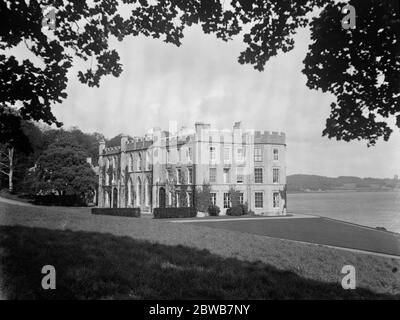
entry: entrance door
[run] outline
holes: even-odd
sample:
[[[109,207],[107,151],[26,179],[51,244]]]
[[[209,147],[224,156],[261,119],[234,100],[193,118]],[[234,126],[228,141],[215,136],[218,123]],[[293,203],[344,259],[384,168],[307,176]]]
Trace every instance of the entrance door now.
[[[118,198],[118,193],[117,188],[114,188],[113,191],[113,208],[117,208]]]
[[[164,188],[162,186],[159,190],[159,207],[161,208],[165,208],[166,202],[166,193]]]

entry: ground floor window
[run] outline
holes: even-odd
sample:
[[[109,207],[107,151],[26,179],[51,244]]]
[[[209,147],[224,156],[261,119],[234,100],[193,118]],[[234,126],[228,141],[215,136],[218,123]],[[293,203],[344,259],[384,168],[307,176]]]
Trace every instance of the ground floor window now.
[[[230,206],[230,193],[224,193],[224,208],[229,208]]]
[[[216,193],[210,193],[211,197],[211,203],[212,205],[216,205]]]
[[[255,195],[255,208],[263,208],[263,193],[261,192],[256,192]]]
[[[193,205],[192,198],[192,194],[191,192],[187,192],[187,207],[192,207]]]
[[[274,192],[273,195],[273,207],[275,208],[279,208],[280,205],[279,200],[280,202],[280,197],[279,192]]]
[[[171,206],[172,206],[172,192],[169,192],[168,195],[168,205]]]
[[[180,205],[180,201],[179,203],[180,199],[180,195],[178,192],[176,195],[176,207],[179,207]]]
[[[239,193],[239,204],[243,205],[244,201],[244,197],[243,193]]]

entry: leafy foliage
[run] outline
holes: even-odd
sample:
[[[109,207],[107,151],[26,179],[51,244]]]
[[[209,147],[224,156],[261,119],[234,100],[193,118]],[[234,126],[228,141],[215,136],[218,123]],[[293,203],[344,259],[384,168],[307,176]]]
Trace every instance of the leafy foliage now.
[[[28,138],[23,129],[23,123],[21,118],[19,114],[14,110],[10,108],[0,108],[0,145],[6,148],[14,148],[22,151],[28,154],[31,150],[31,146]]]
[[[61,140],[49,146],[38,159],[37,166],[35,173],[35,183],[34,185],[36,192],[49,193],[57,191],[59,195],[83,195],[95,189],[97,184],[97,178],[92,168],[86,161],[87,154],[78,146],[73,144],[66,140]]]
[[[113,147],[120,146],[121,144],[121,137],[124,135],[121,133],[108,140],[106,140],[106,147]],[[128,140],[132,140],[134,138],[128,135]]]
[[[243,215],[243,211],[241,207],[239,206],[235,206],[228,208],[226,211],[226,215],[231,216],[239,216]]]
[[[234,186],[231,186],[229,190],[229,194],[231,205],[232,207],[236,207],[240,205],[240,192],[235,189]]]
[[[201,212],[207,212],[209,207],[211,204],[211,188],[209,184],[203,184],[202,188],[197,187],[195,191],[195,205],[197,210]]]
[[[211,216],[218,216],[220,212],[220,208],[218,206],[214,205],[210,205],[208,208],[208,214]]]
[[[394,116],[400,128],[399,86],[400,80],[399,42],[400,19],[397,0],[354,0],[346,1],[300,0],[296,1],[286,0],[231,0],[226,3],[218,0],[194,1],[171,0],[150,2],[146,0],[123,0],[124,8],[130,14],[122,16],[119,0],[99,0],[94,2],[50,0],[33,1],[5,1],[0,4],[0,50],[11,49],[23,44],[44,63],[40,67],[27,59],[20,61],[13,55],[0,54],[0,107],[18,106],[24,119],[42,120],[47,123],[61,125],[51,111],[51,106],[66,99],[67,74],[77,58],[86,63],[88,69],[78,71],[78,79],[89,86],[99,86],[101,78],[107,75],[119,76],[123,70],[118,52],[109,46],[112,38],[121,41],[128,36],[142,36],[158,38],[167,43],[180,46],[186,28],[198,23],[206,34],[211,33],[226,42],[242,32],[245,49],[239,54],[238,61],[243,64],[251,64],[257,70],[262,71],[268,61],[279,53],[291,51],[294,46],[294,35],[299,28],[311,25],[312,41],[306,58],[304,72],[307,76],[309,88],[332,92],[338,100],[331,105],[331,112],[322,135],[347,141],[366,139],[371,146],[382,136],[387,141],[392,131],[385,121]],[[341,26],[342,15],[341,8],[348,3],[356,7],[357,29],[344,30]],[[52,31],[42,27],[43,9],[50,4],[56,11],[56,28]]]
[[[68,141],[72,144],[80,146],[84,150],[85,150],[89,157],[92,157],[93,163],[97,164],[98,156],[99,141],[105,138],[104,137],[103,134],[97,133],[84,133],[78,127],[73,127],[69,130],[59,129],[49,129],[43,131],[43,138],[42,151],[48,148],[52,144],[56,142],[61,140]]]
[[[397,126],[400,127],[400,20],[398,3],[396,8],[394,1],[363,0],[352,0],[347,2],[356,8],[356,28],[344,30],[341,25],[343,14],[339,11],[346,3],[328,3],[319,16],[313,19],[311,26],[312,38],[313,42],[304,61],[305,67],[303,71],[307,76],[308,80],[307,85],[311,88],[330,92],[336,96],[337,102],[331,104],[331,113],[327,121],[323,135],[345,141],[366,139],[370,145],[374,145],[379,137],[388,140],[392,130],[384,120],[390,116],[397,116]]]
[[[14,183],[16,170],[20,171],[21,161],[16,161],[17,156],[18,154],[18,160],[25,159],[32,150],[29,139],[24,130],[24,126],[24,124],[18,112],[10,108],[0,108],[0,187],[7,176],[8,191],[14,192]],[[28,128],[28,124],[26,124],[25,128]]]

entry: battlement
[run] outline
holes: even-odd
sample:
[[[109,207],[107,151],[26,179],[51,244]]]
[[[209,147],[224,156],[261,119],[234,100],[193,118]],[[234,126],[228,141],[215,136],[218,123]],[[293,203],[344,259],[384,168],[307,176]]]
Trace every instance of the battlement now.
[[[286,144],[286,136],[284,132],[268,131],[262,131],[264,132],[259,131],[255,131],[254,134],[254,143],[260,143],[281,144]]]
[[[104,154],[108,154],[107,155],[111,154],[115,154],[120,152],[121,150],[120,146],[116,146],[114,147],[109,147],[104,149]]]

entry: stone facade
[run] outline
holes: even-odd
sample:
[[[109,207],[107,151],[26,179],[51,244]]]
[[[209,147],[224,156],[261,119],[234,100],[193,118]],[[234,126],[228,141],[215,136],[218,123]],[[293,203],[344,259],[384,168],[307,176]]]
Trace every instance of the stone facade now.
[[[105,148],[105,143],[101,142],[99,148],[99,197],[98,203],[100,207],[140,207],[143,213],[151,213],[153,208],[167,206],[192,206],[195,201],[195,190],[201,189],[204,184],[210,184],[213,203],[220,207],[222,215],[226,213],[226,209],[230,206],[229,191],[232,188],[240,192],[240,201],[247,204],[249,209],[258,214],[271,215],[284,214],[286,210],[286,142],[284,133],[243,130],[240,122],[236,122],[232,130],[220,130],[212,129],[209,124],[196,123],[195,128],[191,130],[184,128],[173,133],[155,128],[151,134],[129,140],[127,136],[122,136],[120,147]]]

